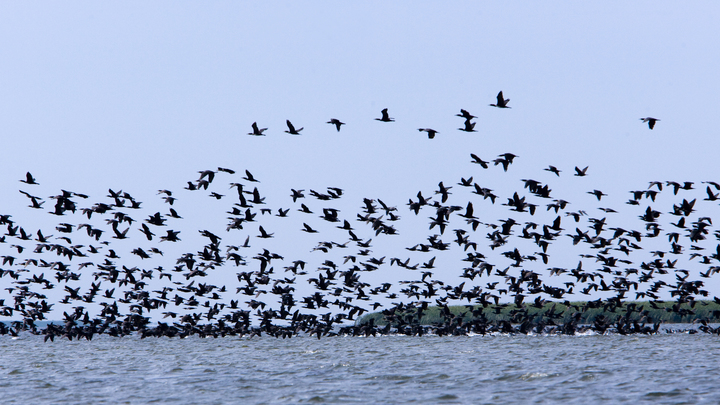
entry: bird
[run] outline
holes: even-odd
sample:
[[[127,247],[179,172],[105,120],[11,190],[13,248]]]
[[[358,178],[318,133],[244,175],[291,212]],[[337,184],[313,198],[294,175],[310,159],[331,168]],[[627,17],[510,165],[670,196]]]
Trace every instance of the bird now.
[[[575,166],[575,171],[577,172],[573,175],[581,177],[586,176],[586,173],[588,169],[588,166],[587,166],[583,169],[578,168],[580,167]]]
[[[288,120],[286,120],[286,123],[288,127],[288,130],[283,132],[294,135],[300,135],[300,133],[298,133],[304,129],[303,127],[297,129],[296,130],[292,123]]]
[[[253,132],[247,134],[250,135],[261,136],[265,135],[262,133],[268,129],[266,128],[259,129],[257,123],[255,122],[252,123]]]
[[[660,119],[658,119],[651,117],[647,117],[639,119],[644,123],[647,122],[650,129],[652,130],[654,127],[657,121],[660,121]]]
[[[429,128],[421,128],[417,130],[421,132],[425,132],[428,134],[428,138],[431,139],[433,139],[438,132],[436,130]]]
[[[385,122],[394,122],[394,119],[389,117],[387,108],[386,108],[381,111],[382,115],[382,117],[380,118],[376,118],[374,119],[380,121]]]
[[[37,183],[35,178],[34,178],[30,172],[28,172],[27,171],[25,180],[20,180],[20,182],[31,185],[37,185],[40,183]]]
[[[475,116],[470,114],[467,110],[461,109],[459,114],[456,114],[456,116],[465,118],[466,121],[470,121],[472,119],[477,117]]]
[[[543,170],[548,171],[554,173],[558,176],[560,175],[561,170],[558,169],[554,166],[551,165]]]
[[[331,121],[326,122],[329,124],[335,125],[338,132],[340,131],[342,125],[344,125],[346,124],[337,119],[333,118],[329,120]]]
[[[466,132],[477,132],[474,128],[476,124],[476,123],[469,121],[471,120],[466,120],[464,123],[464,127],[462,128],[457,128],[460,130]]]
[[[501,90],[497,95],[497,100],[496,104],[490,104],[490,106],[492,106],[500,108],[512,108],[507,106],[507,103],[511,100],[509,99],[504,99],[503,93]]]

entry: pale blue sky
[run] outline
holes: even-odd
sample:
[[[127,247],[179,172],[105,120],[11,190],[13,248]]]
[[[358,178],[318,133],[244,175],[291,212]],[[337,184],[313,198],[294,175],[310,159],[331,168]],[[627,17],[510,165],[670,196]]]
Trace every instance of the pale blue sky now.
[[[569,210],[587,210],[591,217],[603,217],[597,206],[617,208],[615,226],[641,227],[635,210],[626,204],[630,190],[646,189],[650,180],[695,181],[697,189],[687,197],[705,198],[703,180],[720,180],[715,123],[720,85],[718,48],[720,7],[716,2],[603,2],[592,5],[572,2],[357,2],[306,2],[105,2],[1,3],[0,8],[0,125],[4,151],[0,164],[0,213],[10,213],[20,222],[52,230],[58,218],[25,208],[29,200],[16,191],[26,171],[31,171],[41,184],[33,193],[45,198],[64,189],[90,194],[92,203],[103,200],[108,188],[127,190],[144,204],[143,216],[167,208],[155,193],[159,188],[177,191],[185,236],[205,226],[223,234],[229,196],[219,202],[202,194],[181,194],[187,181],[197,180],[197,171],[224,166],[239,171],[235,177],[218,175],[215,191],[232,196],[226,185],[248,169],[255,175],[271,209],[292,207],[289,188],[325,190],[326,186],[344,187],[348,195],[333,203],[352,221],[364,197],[379,198],[400,209],[402,239],[379,238],[378,255],[407,257],[403,247],[426,240],[428,211],[416,218],[404,205],[420,191],[430,196],[440,180],[453,187],[453,205],[481,202],[455,183],[472,175],[502,197],[481,220],[494,223],[513,214],[499,204],[523,187],[520,179],[531,178],[550,183],[554,196],[573,202]],[[266,243],[293,258],[308,254],[304,243],[314,246],[318,239],[297,241],[299,223],[310,221],[296,213],[294,222],[262,219],[277,238]],[[506,151],[520,156],[505,174],[497,166],[485,171],[470,163],[470,152],[489,160]],[[461,133],[460,107],[477,116],[477,133]],[[511,100],[506,111],[489,107],[500,89]],[[305,130],[299,138],[284,133],[286,118]],[[248,137],[253,121],[268,129],[265,137]],[[587,193],[595,188],[610,194],[600,205]],[[683,199],[669,195],[659,206],[664,212]],[[638,119],[647,115],[661,119],[652,131]],[[574,166],[590,166],[587,178],[572,177]],[[325,121],[336,117],[347,123],[339,133]],[[575,266],[577,250],[560,259],[560,265]],[[427,126],[440,132],[433,141],[416,129]],[[386,107],[395,123],[374,121]],[[717,212],[717,203],[702,202],[708,217]],[[542,169],[551,163],[563,171],[560,178]],[[254,224],[237,238],[258,233]],[[552,221],[554,214],[543,217],[518,220]],[[474,238],[486,246],[483,232]],[[323,205],[308,198],[319,212]],[[566,233],[575,228],[567,219]]]

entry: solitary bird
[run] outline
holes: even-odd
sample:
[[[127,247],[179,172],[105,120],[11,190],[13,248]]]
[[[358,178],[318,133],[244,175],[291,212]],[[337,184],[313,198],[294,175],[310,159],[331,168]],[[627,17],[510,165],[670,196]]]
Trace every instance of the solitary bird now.
[[[332,124],[336,126],[337,131],[339,132],[342,125],[344,125],[346,124],[337,119],[333,118],[331,120],[326,123],[331,124]]]
[[[438,132],[436,130],[428,128],[421,128],[417,130],[421,132],[425,132],[428,134],[428,138],[431,139],[433,139]]]
[[[381,111],[382,115],[382,117],[380,118],[376,118],[374,119],[380,121],[385,122],[394,122],[394,119],[389,117],[387,108],[386,108]]]
[[[497,103],[495,104],[490,104],[490,106],[492,106],[500,108],[512,108],[507,106],[507,103],[511,100],[509,99],[504,99],[503,93],[504,92],[500,91],[497,96]]]
[[[256,122],[255,122],[252,124],[253,132],[247,134],[250,135],[261,136],[265,135],[262,133],[268,129],[266,128],[261,128],[263,129],[258,128],[258,126]]]
[[[286,120],[286,123],[288,127],[288,130],[283,132],[295,135],[300,135],[300,133],[298,133],[304,129],[303,127],[302,127],[296,130],[295,128],[289,120]]]
[[[640,118],[641,121],[646,122],[647,122],[650,129],[652,130],[654,127],[657,121],[660,121],[660,119],[658,119],[650,117],[646,117],[644,118]]]

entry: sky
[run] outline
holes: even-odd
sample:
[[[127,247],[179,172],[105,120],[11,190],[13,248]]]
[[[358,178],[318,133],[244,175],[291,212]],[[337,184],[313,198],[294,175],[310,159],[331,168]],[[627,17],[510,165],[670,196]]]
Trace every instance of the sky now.
[[[290,2],[144,2],[104,3],[78,1],[69,3],[0,3],[0,128],[3,156],[0,160],[0,210],[29,228],[54,228],[58,218],[27,208],[28,200],[19,189],[47,198],[65,189],[91,196],[88,203],[104,200],[108,189],[127,191],[143,203],[143,216],[168,208],[156,191],[164,188],[176,192],[185,243],[203,239],[193,233],[206,227],[236,244],[257,233],[254,225],[238,235],[225,231],[227,208],[233,203],[229,182],[241,182],[247,168],[261,183],[244,182],[247,191],[257,186],[271,209],[292,208],[293,219],[263,218],[275,238],[261,242],[290,257],[304,257],[318,240],[299,232],[305,219],[290,198],[290,188],[324,192],[328,186],[346,190],[342,199],[331,202],[352,222],[364,198],[380,199],[400,210],[399,237],[376,237],[377,256],[406,257],[405,247],[426,241],[429,210],[416,217],[405,204],[420,191],[430,197],[442,182],[453,187],[451,204],[465,206],[473,194],[455,183],[470,176],[502,197],[495,206],[484,205],[481,220],[492,223],[511,215],[501,204],[516,191],[528,194],[520,180],[531,178],[551,185],[554,197],[570,201],[572,210],[587,210],[590,217],[602,218],[599,205],[617,209],[613,222],[637,226],[639,209],[625,204],[631,190],[646,190],[650,181],[694,181],[696,189],[687,198],[705,198],[705,181],[720,181],[714,120],[720,106],[717,46],[720,6],[713,2],[616,1],[593,4],[554,1],[535,4],[499,2]],[[227,196],[220,200],[181,189],[203,169],[234,168],[236,175],[218,174],[213,190]],[[505,174],[499,166],[484,170],[471,163],[470,152],[490,161],[506,151],[519,156]],[[455,116],[463,108],[475,115],[477,133],[462,133],[463,119]],[[575,266],[578,253],[561,251],[555,255],[561,265]],[[510,110],[491,107],[499,90],[509,99]],[[30,170],[41,185],[31,188],[18,182]],[[369,276],[375,282],[404,276],[390,271]],[[286,133],[285,119],[304,129],[298,137]],[[247,136],[253,122],[267,130],[264,137]],[[682,200],[683,194],[665,197],[663,211]],[[661,119],[652,131],[639,118],[649,116]],[[718,209],[716,202],[703,202],[703,212],[710,216]],[[586,192],[596,189],[609,194],[601,203]],[[458,250],[444,265],[451,268],[466,253]],[[338,132],[326,121],[336,117],[347,124]],[[385,107],[396,122],[375,121]],[[586,177],[572,176],[575,166],[590,168]],[[431,140],[418,128],[432,128],[440,132]],[[550,164],[562,170],[560,177],[543,170]],[[550,222],[557,214],[545,212],[537,218]],[[166,247],[170,255],[193,247]],[[326,205],[306,197],[319,212]],[[329,228],[336,224],[322,224],[316,213],[312,223]],[[564,233],[574,233],[568,222]]]

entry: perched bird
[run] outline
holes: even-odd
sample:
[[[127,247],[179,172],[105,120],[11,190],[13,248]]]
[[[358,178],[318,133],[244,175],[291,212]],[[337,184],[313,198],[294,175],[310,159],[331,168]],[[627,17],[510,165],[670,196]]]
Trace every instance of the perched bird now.
[[[647,118],[640,118],[641,121],[645,123],[646,122],[647,122],[650,129],[652,130],[654,127],[657,121],[661,121],[658,119],[650,117],[645,117]]]
[[[428,134],[428,138],[431,139],[433,139],[438,132],[436,130],[428,128],[421,128],[417,130],[421,132],[425,132]]]
[[[262,133],[268,129],[266,128],[259,129],[256,122],[255,122],[252,124],[253,132],[247,134],[250,135],[261,136],[265,135]]]
[[[300,135],[300,133],[298,133],[304,129],[303,127],[302,127],[296,130],[292,123],[288,120],[286,120],[286,123],[288,127],[288,130],[283,132],[295,135]]]
[[[380,121],[385,122],[394,122],[394,119],[389,117],[387,108],[386,108],[381,111],[382,115],[382,117],[380,118],[376,118],[374,119]]]
[[[501,90],[497,95],[497,100],[496,104],[490,104],[490,106],[492,106],[500,108],[512,108],[507,106],[507,103],[511,100],[509,99],[504,99],[503,93]]]
[[[333,118],[331,120],[326,123],[330,124],[335,125],[338,132],[339,132],[342,125],[344,125],[346,124],[337,119]]]

